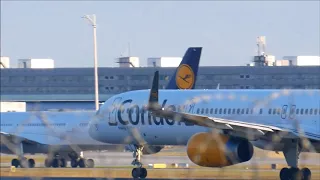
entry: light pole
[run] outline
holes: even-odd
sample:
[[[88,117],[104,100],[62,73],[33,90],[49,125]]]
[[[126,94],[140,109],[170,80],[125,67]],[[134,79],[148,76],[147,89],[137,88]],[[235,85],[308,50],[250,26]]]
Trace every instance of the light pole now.
[[[95,88],[95,105],[97,111],[99,108],[99,100],[98,77],[98,72],[97,65],[98,67],[97,58],[97,50],[96,33],[96,18],[95,14],[91,15],[86,15],[81,18],[86,18],[93,27],[93,31],[94,47],[94,70]]]

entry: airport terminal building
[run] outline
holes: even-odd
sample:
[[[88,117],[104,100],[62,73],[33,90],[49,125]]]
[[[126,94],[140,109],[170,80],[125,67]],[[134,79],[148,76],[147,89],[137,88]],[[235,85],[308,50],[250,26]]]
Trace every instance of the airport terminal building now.
[[[23,68],[6,68],[1,70],[1,101],[11,102],[12,101],[27,102],[26,111],[38,110],[65,109],[94,110],[94,68],[51,68],[45,69]],[[320,66],[204,66],[199,68],[195,89],[215,89],[219,83],[221,89],[281,89],[285,88],[290,89],[320,89]],[[160,88],[165,88],[176,68],[172,67],[120,67],[112,68],[107,67],[98,69],[99,77],[99,98],[100,102],[104,102],[112,95],[132,90],[149,89],[152,81],[154,71],[159,69],[160,77]]]

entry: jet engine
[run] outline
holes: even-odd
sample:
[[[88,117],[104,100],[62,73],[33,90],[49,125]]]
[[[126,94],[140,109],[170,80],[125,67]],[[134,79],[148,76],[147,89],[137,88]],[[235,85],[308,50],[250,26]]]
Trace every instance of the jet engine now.
[[[207,167],[222,167],[236,164],[248,161],[252,158],[253,154],[253,147],[251,143],[247,140],[242,138],[234,137],[220,134],[204,133],[197,133],[190,138],[187,145],[187,154],[190,160],[194,163],[200,166]]]

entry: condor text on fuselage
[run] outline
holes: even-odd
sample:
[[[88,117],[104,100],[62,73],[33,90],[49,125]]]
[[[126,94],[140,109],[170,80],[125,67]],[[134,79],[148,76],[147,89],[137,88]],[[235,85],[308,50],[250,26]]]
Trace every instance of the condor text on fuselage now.
[[[142,106],[138,106],[138,105],[134,103],[132,99],[127,99],[123,100],[119,97],[114,100],[113,105],[113,110],[109,112],[108,123],[111,126],[117,126],[121,129],[126,130],[123,126],[132,125],[158,125],[156,126],[167,125],[171,126],[176,125],[181,125],[192,126],[195,124],[188,122],[183,121],[177,122],[173,120],[165,118],[158,118],[154,116],[147,110],[146,105]],[[174,111],[183,112],[194,113],[195,103],[191,103],[187,105],[179,106],[172,105],[167,105],[167,99],[164,99],[162,102],[161,108],[169,109]],[[114,121],[111,120],[111,116],[115,116]]]

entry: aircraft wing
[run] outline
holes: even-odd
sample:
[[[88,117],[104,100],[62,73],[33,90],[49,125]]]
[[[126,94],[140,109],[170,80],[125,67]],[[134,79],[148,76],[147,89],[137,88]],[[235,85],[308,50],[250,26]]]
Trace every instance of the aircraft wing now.
[[[8,133],[1,131],[0,132],[1,138],[1,142],[6,144],[9,143],[15,143],[22,142],[30,144],[40,144],[42,143],[32,140],[19,136]]]
[[[249,123],[238,121],[223,118],[219,118],[204,116],[193,114],[178,112],[173,111],[169,110],[160,109],[156,110],[149,109],[155,117],[161,117],[171,119],[178,121],[186,122],[205,127],[222,130],[231,134],[248,138],[250,140],[255,140],[263,136],[267,137],[271,137],[272,135],[276,135],[283,138],[290,138],[292,139],[301,137],[320,141],[320,138],[315,137],[307,134],[301,133],[286,129],[278,127],[261,124],[255,123]]]
[[[277,135],[283,138],[297,138],[302,137],[315,140],[320,140],[320,138],[308,134],[304,134],[290,130],[278,127],[255,123],[250,123],[228,119],[223,118],[219,118],[186,113],[163,109],[158,103],[158,74],[156,71],[153,83],[150,92],[148,109],[153,115],[157,117],[161,117],[171,119],[178,121],[188,122],[200,126],[202,126],[214,129],[219,129],[232,134],[239,136],[243,136],[251,140],[255,140],[262,137],[268,137],[272,138],[272,136]]]

